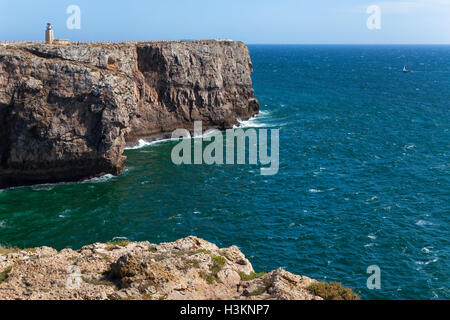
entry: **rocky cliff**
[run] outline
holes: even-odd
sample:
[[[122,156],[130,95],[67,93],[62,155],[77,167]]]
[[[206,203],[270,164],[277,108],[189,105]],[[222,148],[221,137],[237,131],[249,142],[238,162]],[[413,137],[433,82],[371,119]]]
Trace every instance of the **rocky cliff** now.
[[[192,128],[193,121],[201,120],[205,128],[227,128],[236,123],[238,118],[247,119],[259,111],[259,105],[253,94],[251,79],[252,66],[247,46],[241,42],[223,41],[194,41],[190,42],[164,42],[97,44],[58,46],[23,44],[0,46],[0,188],[19,185],[49,182],[73,181],[109,173],[118,174],[124,169],[125,158],[122,154],[126,143],[131,144],[141,137],[158,138],[178,128]]]
[[[318,282],[305,276],[298,276],[281,269],[266,273],[255,273],[251,264],[237,247],[221,249],[211,243],[195,237],[189,237],[174,242],[155,245],[145,242],[130,243],[125,241],[105,244],[99,243],[83,247],[77,251],[66,249],[59,252],[51,248],[46,247],[22,250],[16,249],[0,250],[0,300],[7,299],[129,299],[137,300],[148,299],[185,299],[190,300],[227,299],[251,300],[258,299],[312,300],[323,299],[311,293],[310,286]]]

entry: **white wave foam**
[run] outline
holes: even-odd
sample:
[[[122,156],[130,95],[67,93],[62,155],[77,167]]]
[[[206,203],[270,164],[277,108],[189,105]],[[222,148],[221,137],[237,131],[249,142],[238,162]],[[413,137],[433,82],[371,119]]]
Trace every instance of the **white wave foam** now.
[[[57,185],[55,184],[39,184],[41,185],[37,185],[31,186],[31,189],[35,191],[50,191]]]
[[[423,220],[420,220],[416,222],[416,225],[423,226],[428,226],[435,225],[431,222]]]
[[[236,119],[240,125],[234,125],[232,129],[243,128],[249,128],[268,127],[269,125],[260,121],[261,119],[266,117],[270,115],[270,111],[261,111],[256,115],[247,120]],[[176,139],[168,138],[163,139],[155,140],[148,141],[144,139],[139,139],[137,144],[135,146],[125,147],[125,150],[135,150],[161,143],[172,141],[179,141],[181,138],[174,138]],[[206,131],[201,135],[195,136],[192,138],[204,138],[208,137],[216,131],[212,129]]]
[[[261,120],[270,116],[270,112],[266,110],[263,110],[254,116],[246,120],[237,119],[238,123],[240,124],[236,126],[233,126],[234,129],[239,128],[250,128],[267,127],[270,125],[261,121]]]
[[[261,122],[258,121],[256,117],[253,117],[247,120],[243,120],[237,119],[239,123],[239,125],[235,125],[234,124],[233,129],[244,128],[253,128],[268,127],[269,125],[265,123]]]
[[[164,139],[154,140],[148,141],[141,139],[139,140],[137,145],[130,147],[126,147],[125,150],[134,150],[141,149],[146,147],[163,143],[173,141],[178,141],[182,139],[180,138],[166,138]],[[206,131],[201,135],[197,135],[192,137],[190,137],[195,139],[200,138],[205,138],[210,136],[216,131],[212,129],[211,129]]]
[[[44,184],[39,184],[28,186],[23,186],[13,187],[6,189],[0,190],[0,192],[7,190],[10,190],[26,188],[30,188],[34,191],[50,191],[54,189],[55,187],[82,183],[80,184],[89,183],[99,183],[108,181],[114,178],[116,178],[117,177],[111,174],[107,174],[102,176],[81,181],[67,182],[50,183]]]
[[[178,140],[179,139],[175,139],[167,138],[168,139],[164,139],[148,141],[141,139],[139,140],[137,145],[135,146],[130,147],[126,147],[125,150],[135,150],[143,148],[149,146],[157,144],[174,140]]]
[[[405,145],[404,148],[406,150],[408,150],[416,148],[416,145],[414,144],[407,144],[409,145]]]
[[[69,209],[65,209],[65,210],[61,212],[58,216],[60,218],[66,218],[71,212],[71,210]]]
[[[421,249],[422,252],[426,254],[427,254],[431,253],[432,249],[431,251],[432,247],[425,247]]]
[[[368,238],[372,239],[370,240],[375,240],[378,238],[374,235],[370,234],[369,236],[368,234]]]
[[[112,240],[112,242],[117,241],[125,241],[130,240],[126,237],[118,236],[119,237],[114,237]]]
[[[0,228],[5,228],[6,224],[6,221],[5,220],[1,220],[0,223]]]
[[[434,259],[427,261],[416,261],[415,263],[419,265],[427,265],[431,263],[435,263],[435,262],[439,261],[439,258],[434,258]]]
[[[110,180],[117,177],[111,174],[107,174],[99,177],[98,177],[82,181],[82,183],[102,183]]]
[[[317,189],[309,189],[309,192],[312,193],[321,193],[324,191]]]

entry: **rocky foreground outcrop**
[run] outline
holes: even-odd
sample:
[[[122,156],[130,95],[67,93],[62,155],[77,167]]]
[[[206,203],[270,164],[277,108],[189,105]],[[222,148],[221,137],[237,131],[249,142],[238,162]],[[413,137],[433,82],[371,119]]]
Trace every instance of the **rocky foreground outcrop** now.
[[[211,243],[196,237],[189,237],[174,242],[155,245],[145,242],[120,242],[103,244],[99,243],[83,247],[77,251],[66,249],[59,252],[51,248],[45,247],[23,250],[11,249],[0,254],[0,299],[177,299],[205,300],[210,299],[237,299],[241,300],[270,299],[320,300],[323,299],[310,293],[307,288],[316,281],[304,276],[298,276],[281,269],[266,273],[256,274],[251,264],[237,247],[222,249]]]
[[[37,44],[0,45],[0,188],[21,185],[52,182],[73,181],[108,174],[119,174],[124,168],[125,158],[122,154],[127,143],[132,144],[140,138],[159,138],[178,128],[192,129],[194,120],[203,121],[203,127],[224,129],[236,124],[238,118],[247,119],[258,112],[259,105],[253,94],[251,78],[252,66],[247,46],[239,41],[207,41],[92,44],[57,46]]]

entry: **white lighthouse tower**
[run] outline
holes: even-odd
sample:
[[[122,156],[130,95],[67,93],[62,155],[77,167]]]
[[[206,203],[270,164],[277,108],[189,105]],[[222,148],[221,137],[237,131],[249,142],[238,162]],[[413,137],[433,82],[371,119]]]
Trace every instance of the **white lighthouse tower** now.
[[[52,24],[51,23],[47,23],[47,27],[45,35],[45,42],[48,44],[52,44],[54,40],[54,32],[52,28]]]

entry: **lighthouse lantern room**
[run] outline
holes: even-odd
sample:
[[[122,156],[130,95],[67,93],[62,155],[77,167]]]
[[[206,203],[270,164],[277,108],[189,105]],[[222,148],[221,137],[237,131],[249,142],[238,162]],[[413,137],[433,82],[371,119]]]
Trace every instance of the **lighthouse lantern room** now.
[[[48,44],[52,44],[54,41],[54,32],[52,28],[52,24],[51,23],[47,23],[47,27],[45,35],[45,42]]]

